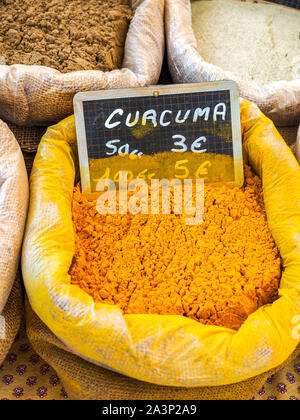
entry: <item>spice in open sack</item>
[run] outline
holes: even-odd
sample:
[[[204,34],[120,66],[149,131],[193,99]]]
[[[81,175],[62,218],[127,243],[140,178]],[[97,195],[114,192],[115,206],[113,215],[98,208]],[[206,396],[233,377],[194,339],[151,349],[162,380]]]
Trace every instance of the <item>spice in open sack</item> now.
[[[29,0],[6,0],[0,3],[1,24],[0,33],[0,53],[5,59],[7,65],[18,64],[47,66],[59,70],[63,73],[82,70],[97,70],[108,71],[122,67],[124,45],[130,21],[133,15],[128,0],[87,0],[83,2],[79,0],[71,0],[67,2],[60,0],[46,2],[38,0],[33,3]]]

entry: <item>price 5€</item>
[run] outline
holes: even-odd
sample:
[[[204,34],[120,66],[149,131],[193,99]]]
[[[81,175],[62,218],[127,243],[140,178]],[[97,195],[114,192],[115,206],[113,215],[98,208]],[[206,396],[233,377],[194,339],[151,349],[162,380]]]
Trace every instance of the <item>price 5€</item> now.
[[[111,179],[115,182],[125,181],[129,182],[133,180],[134,178],[139,179],[150,180],[158,175],[151,169],[146,168],[141,171],[137,174],[130,170],[127,170],[117,171],[114,173],[110,173],[113,172],[110,167],[106,167],[105,171],[103,175],[94,179],[93,181],[97,182],[103,179]],[[174,165],[174,177],[178,179],[185,179],[191,177],[194,179],[207,179],[208,171],[212,164],[209,160],[204,161],[197,169],[195,172],[191,173],[189,166],[189,160],[187,159],[176,161]],[[120,179],[120,173],[124,173],[125,171],[126,175],[126,179]]]

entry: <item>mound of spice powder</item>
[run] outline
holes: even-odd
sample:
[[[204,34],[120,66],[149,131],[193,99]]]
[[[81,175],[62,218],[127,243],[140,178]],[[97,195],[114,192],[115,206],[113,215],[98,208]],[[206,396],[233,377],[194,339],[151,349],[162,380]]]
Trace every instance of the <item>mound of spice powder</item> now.
[[[92,297],[94,301],[118,306],[125,314],[147,314],[180,315],[188,317],[205,324],[221,326],[236,330],[242,325],[249,315],[263,305],[271,303],[278,298],[278,290],[281,274],[281,262],[279,253],[268,226],[264,205],[261,180],[246,165],[244,187],[240,188],[225,186],[205,186],[205,221],[199,226],[186,226],[184,215],[152,215],[132,214],[100,215],[97,211],[95,202],[90,202],[81,194],[79,184],[74,189],[72,212],[75,235],[75,255],[69,271],[72,284],[77,285]]]
[[[130,21],[133,15],[129,0],[37,0],[33,2],[29,0],[0,0],[0,56],[4,56],[7,65],[18,64],[47,66],[59,70],[63,73],[80,70],[96,70],[109,71],[121,67],[125,42]]]

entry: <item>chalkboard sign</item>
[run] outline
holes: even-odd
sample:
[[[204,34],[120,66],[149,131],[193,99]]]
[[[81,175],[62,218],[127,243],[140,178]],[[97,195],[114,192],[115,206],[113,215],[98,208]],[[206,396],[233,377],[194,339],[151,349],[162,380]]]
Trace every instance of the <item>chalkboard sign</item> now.
[[[77,93],[74,98],[74,106],[81,176],[82,192],[87,193],[95,193],[98,180],[106,178],[119,182],[119,173],[126,171],[130,179],[137,178],[149,179],[202,178],[207,182],[222,182],[233,183],[239,186],[243,184],[243,171],[240,122],[239,91],[236,83],[231,81],[216,82],[184,85],[152,86],[145,88],[137,88]]]
[[[300,0],[267,0],[270,2],[285,6],[297,9],[299,10],[300,8]]]

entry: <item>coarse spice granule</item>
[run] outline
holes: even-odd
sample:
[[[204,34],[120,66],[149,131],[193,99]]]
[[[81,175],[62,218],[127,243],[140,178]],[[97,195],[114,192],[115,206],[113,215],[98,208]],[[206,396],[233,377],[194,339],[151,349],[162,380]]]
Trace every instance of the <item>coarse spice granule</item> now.
[[[124,47],[130,21],[133,15],[129,0],[37,0],[33,2],[29,0],[0,0],[0,56],[4,57],[7,65],[17,64],[46,66],[59,70],[63,73],[82,70],[96,70],[109,71],[121,67],[123,58]]]
[[[186,226],[184,215],[133,215],[129,214],[101,215],[97,212],[96,202],[90,202],[82,195],[79,183],[74,190],[72,209],[75,238],[75,255],[69,271],[72,284],[77,285],[92,297],[94,301],[118,306],[124,314],[146,314],[183,315],[205,324],[221,326],[236,330],[242,325],[249,315],[263,305],[271,303],[278,298],[278,290],[281,273],[281,262],[279,253],[268,226],[264,205],[261,181],[245,164],[245,183],[242,189],[225,185],[219,186],[205,185],[205,221],[199,226]]]

